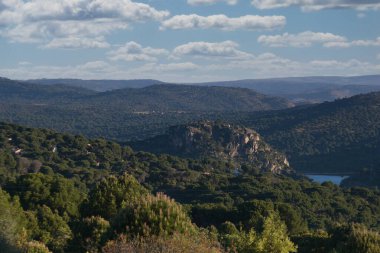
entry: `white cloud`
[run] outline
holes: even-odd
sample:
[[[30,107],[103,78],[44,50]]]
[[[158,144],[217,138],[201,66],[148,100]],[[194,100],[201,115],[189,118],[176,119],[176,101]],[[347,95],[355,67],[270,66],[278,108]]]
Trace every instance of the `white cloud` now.
[[[106,62],[102,61],[95,61],[93,62],[88,62],[83,64],[62,66],[42,65],[31,64],[27,65],[20,65],[15,68],[6,68],[0,69],[0,73],[5,76],[15,79],[28,79],[51,78],[68,78],[66,77],[74,78],[101,79],[106,77],[113,78],[116,74],[122,71],[116,67],[111,65]]]
[[[124,29],[128,29],[128,24],[124,23],[124,22],[106,19],[97,19],[95,20],[86,20],[80,21],[70,20],[64,21],[34,22],[22,24],[22,23],[12,27],[12,29],[3,30],[0,35],[10,38],[12,41],[21,42],[33,42],[48,43],[55,39],[70,38],[75,37],[92,39],[96,40],[96,37],[105,35],[114,30]]]
[[[34,64],[30,65],[19,65],[14,68],[0,68],[0,76],[8,77],[8,78],[20,80],[29,79],[52,78],[68,78],[66,77],[85,79],[112,79],[116,80],[121,79],[134,79],[145,78],[158,79],[166,81],[173,81],[183,80],[184,76],[197,78],[196,70],[198,70],[199,66],[190,62],[172,63],[165,64],[151,63],[145,64],[140,67],[128,67],[112,64],[102,61],[94,61],[76,65],[57,66],[39,65]]]
[[[183,71],[194,70],[198,68],[199,66],[191,62],[184,62],[182,63],[177,63],[161,64],[157,65],[157,70],[160,71]]]
[[[174,16],[167,20],[163,21],[161,25],[161,29],[205,29],[209,29],[211,28],[225,30],[236,30],[240,29],[251,30],[265,30],[278,28],[282,28],[286,23],[286,18],[283,16],[266,16],[248,15],[235,18],[231,18],[221,14],[222,15],[201,16],[194,14],[188,15],[178,15]]]
[[[27,61],[22,61],[18,63],[18,64],[22,66],[31,65],[31,63]]]
[[[380,10],[380,1],[376,0],[252,0],[252,5],[259,9],[264,9],[283,8],[291,6],[299,6],[305,11],[316,11],[325,9],[344,8],[357,9],[355,10],[363,11],[371,9],[376,10]]]
[[[79,47],[105,47],[106,43],[100,43],[97,37],[106,35],[116,30],[127,29],[134,22],[142,22],[150,20],[162,20],[169,15],[169,11],[159,11],[147,4],[134,2],[130,0],[78,0],[74,1],[70,0],[57,0],[53,1],[41,0],[2,0],[0,7],[0,36],[6,37],[13,41],[22,42],[35,42],[49,44],[55,46],[63,45],[71,48],[75,45]],[[92,39],[97,40],[96,44],[87,42]],[[74,42],[72,38],[76,38]]]
[[[146,64],[143,66],[132,71],[137,72],[139,72],[143,74],[150,73],[172,72],[181,71],[190,71],[195,70],[199,68],[199,66],[191,62],[183,62],[179,63],[172,63],[164,64],[150,63]]]
[[[68,48],[66,49],[75,48],[106,48],[110,47],[109,43],[106,42],[104,36],[99,36],[101,37],[89,38],[72,37],[62,38],[56,38],[50,41],[45,47],[48,48]]]
[[[65,78],[69,77],[73,78],[92,79],[130,79],[149,78],[182,83],[187,82],[209,81],[239,79],[252,78],[265,78],[287,76],[341,75],[360,75],[375,74],[380,72],[380,61],[372,63],[356,59],[342,60],[322,60],[298,61],[286,58],[270,53],[265,53],[249,59],[232,59],[215,62],[212,64],[202,62],[197,64],[191,62],[167,63],[159,63],[151,62],[138,67],[119,65],[114,62],[95,61],[77,65],[58,66],[44,65],[40,66],[33,63],[30,65],[18,65],[13,68],[0,68],[0,75],[14,79],[58,78]]]
[[[325,44],[325,47],[337,47],[346,48],[358,46],[359,47],[379,46],[380,46],[380,37],[377,38],[373,40],[358,40],[342,42],[338,42],[334,43],[335,42],[330,42]]]
[[[324,33],[307,31],[297,34],[293,34],[285,33],[281,35],[262,35],[258,37],[258,42],[267,46],[274,47],[309,47],[315,44],[321,44],[325,47],[330,48],[347,48],[357,46],[367,47],[370,46],[380,46],[380,37],[373,40],[358,40],[348,41],[344,36],[337,35],[330,33]]]
[[[208,73],[220,73],[219,80],[230,78],[231,73],[237,73],[239,79],[252,78],[263,78],[297,76],[308,76],[331,75],[340,75],[344,76],[351,75],[365,75],[379,73],[380,69],[380,64],[376,64],[358,60],[356,59],[351,59],[346,61],[330,60],[315,60],[302,62],[281,57],[271,53],[264,53],[252,59],[248,60],[231,61],[227,63],[221,63],[210,65],[207,67],[201,69]]]
[[[184,56],[204,57],[209,58],[218,58],[245,59],[252,57],[252,55],[248,53],[238,50],[239,45],[235,42],[231,41],[225,41],[217,43],[205,42],[190,42],[186,44],[181,45],[177,47],[173,50],[173,58]]]
[[[229,5],[236,5],[238,1],[239,0],[187,0],[187,3],[191,5],[210,5],[215,4],[220,2],[224,2],[228,4]]]
[[[111,51],[108,53],[109,59],[116,61],[118,60],[127,61],[156,61],[158,56],[162,55],[166,55],[170,53],[167,50],[163,49],[157,49],[149,47],[145,47],[145,48],[139,44],[133,41],[127,43],[123,46],[115,50]]]
[[[112,19],[117,18],[126,21],[132,21],[161,20],[170,14],[166,11],[159,11],[146,4],[134,2],[130,0],[115,0],[111,1],[105,0],[80,0],[75,1],[69,0],[58,0],[54,1],[40,0],[32,0],[28,1],[24,0],[13,0],[9,1],[3,1],[4,9],[0,12],[4,15],[12,13],[20,19],[8,22],[12,23],[22,21],[27,22],[31,22],[53,20],[92,20],[102,18]]]
[[[331,34],[333,33],[326,33],[306,31],[301,33],[293,34],[285,33],[281,35],[263,35],[258,38],[258,42],[267,46],[274,47],[309,47],[315,44],[337,43],[346,43],[346,38],[342,36]]]
[[[88,62],[82,65],[77,66],[77,68],[84,72],[90,72],[88,71],[98,72],[102,72],[102,73],[114,70],[114,67],[108,63],[103,61],[91,61],[93,62]]]

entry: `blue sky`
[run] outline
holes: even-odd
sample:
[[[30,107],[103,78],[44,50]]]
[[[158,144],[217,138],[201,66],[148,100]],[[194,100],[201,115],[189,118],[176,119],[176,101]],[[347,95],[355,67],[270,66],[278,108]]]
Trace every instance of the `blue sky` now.
[[[355,75],[380,74],[380,0],[184,0],[25,0],[0,0],[0,76],[16,79],[51,78],[118,79],[132,79],[149,78],[177,82],[192,82],[294,76],[327,75]]]

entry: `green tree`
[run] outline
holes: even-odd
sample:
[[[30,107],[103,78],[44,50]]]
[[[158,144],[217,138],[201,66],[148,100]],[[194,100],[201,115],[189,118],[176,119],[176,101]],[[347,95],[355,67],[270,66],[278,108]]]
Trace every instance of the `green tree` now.
[[[63,252],[69,242],[73,236],[71,229],[65,221],[57,212],[53,212],[48,206],[43,205],[38,207],[36,214],[38,225],[38,230],[34,232],[34,236],[36,240],[42,242],[55,252]]]
[[[104,179],[99,183],[96,186],[89,194],[88,200],[84,206],[84,212],[86,216],[98,215],[108,220],[109,220],[117,214],[120,209],[124,207],[128,204],[136,202],[136,201],[149,192],[146,189],[140,185],[134,177],[128,174],[123,175],[118,177],[114,176],[110,176]]]
[[[99,216],[92,216],[83,219],[79,225],[77,240],[79,241],[79,245],[87,252],[98,252],[105,242],[109,233],[110,223],[106,220]]]
[[[335,228],[331,237],[331,245],[335,245],[333,248],[332,252],[343,253],[376,253],[380,252],[380,235],[378,232],[369,230],[365,226],[358,224],[354,224],[350,225],[340,226]]]
[[[23,246],[23,252],[26,253],[51,253],[51,252],[43,243],[36,241],[32,241],[25,243]]]
[[[260,253],[272,252],[270,253],[283,253],[296,252],[297,248],[287,235],[287,230],[286,225],[282,222],[278,213],[272,213],[266,218],[264,222],[263,231],[260,236],[258,242],[258,246]]]
[[[106,246],[104,247],[102,252],[107,253],[127,253],[131,252],[140,253],[220,253],[224,252],[217,241],[210,239],[207,234],[202,233],[196,236],[178,233],[175,233],[171,236],[158,236],[154,235],[129,239],[125,236],[121,236],[116,240],[108,242]]]
[[[148,195],[139,199],[136,203],[129,204],[123,209],[121,211],[113,222],[113,228],[120,233],[126,233],[131,236],[146,235],[170,235],[176,232],[181,233],[196,233],[196,226],[193,225],[189,217],[182,207],[173,200],[159,192],[156,196]]]
[[[26,217],[22,208],[17,198],[12,198],[4,191],[0,187],[0,252],[17,252],[19,244],[22,243],[23,235],[27,226],[27,222]]]
[[[34,174],[29,174],[20,176],[15,183],[9,186],[12,190],[11,193],[20,197],[20,200],[24,208],[29,210],[38,208],[38,206],[43,205],[49,206],[53,210],[57,210],[61,216],[67,215],[77,217],[79,216],[79,207],[84,198],[85,194],[75,186],[74,181],[65,178],[59,175],[46,175],[39,173]]]
[[[254,228],[249,229],[247,232],[242,229],[238,230],[236,228],[232,223],[228,222],[224,223],[221,230],[221,240],[228,250],[233,252],[235,251],[241,253],[282,253],[297,252],[297,247],[290,240],[287,234],[286,225],[282,222],[278,213],[272,212],[269,216],[264,219],[263,230],[261,233],[256,232]]]

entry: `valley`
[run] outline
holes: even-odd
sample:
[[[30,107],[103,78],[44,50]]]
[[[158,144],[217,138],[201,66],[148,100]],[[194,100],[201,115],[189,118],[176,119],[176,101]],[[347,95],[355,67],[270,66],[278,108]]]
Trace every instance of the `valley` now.
[[[245,238],[246,233],[257,233],[256,243],[260,242],[270,228],[265,225],[269,220],[286,229],[281,247],[298,248],[298,252],[322,252],[326,249],[333,250],[351,238],[339,238],[342,229],[355,239],[359,230],[376,245],[380,238],[377,233],[380,225],[379,161],[380,93],[374,92],[317,104],[297,105],[285,98],[268,96],[245,88],[186,86],[166,84],[107,91],[97,91],[75,86],[30,83],[1,79],[0,92],[0,143],[0,195],[7,210],[17,210],[16,219],[0,215],[0,220],[12,220],[16,227],[35,226],[27,229],[27,239],[22,239],[20,232],[10,232],[26,246],[37,240],[54,252],[83,252],[90,247],[94,250],[107,249],[105,242],[91,233],[101,233],[101,238],[114,244],[123,243],[117,237],[125,232],[137,236],[145,233],[140,230],[143,226],[128,223],[130,219],[138,221],[146,210],[155,215],[164,215],[155,206],[161,204],[176,214],[182,223],[167,224],[166,219],[144,217],[141,222],[150,222],[152,230],[158,226],[174,236],[180,230],[193,240],[213,240],[197,246],[206,248],[209,242],[222,252],[231,242],[229,238]],[[203,234],[204,228],[209,231],[216,229],[214,239]],[[59,227],[66,229],[59,237],[54,237]],[[134,232],[126,232],[124,226],[132,226]],[[100,226],[101,230],[93,230],[88,226]],[[46,222],[60,225],[47,227]]]
[[[380,0],[355,1],[351,0],[100,0],[0,0],[0,253],[380,253]]]

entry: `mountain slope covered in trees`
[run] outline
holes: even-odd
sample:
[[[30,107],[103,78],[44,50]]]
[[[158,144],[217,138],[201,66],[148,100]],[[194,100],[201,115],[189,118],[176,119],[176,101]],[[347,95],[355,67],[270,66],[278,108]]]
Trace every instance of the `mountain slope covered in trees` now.
[[[272,145],[288,155],[291,163],[297,170],[313,172],[326,172],[345,173],[358,172],[365,168],[377,172],[380,164],[380,145],[379,141],[380,127],[380,93],[371,93],[366,95],[362,95],[309,107],[299,108],[278,112],[265,113],[259,116],[252,115],[244,120],[244,125],[255,128]]]
[[[231,81],[225,81],[201,83],[195,83],[191,85],[204,86],[233,87],[246,88],[268,95],[281,97],[289,99],[298,103],[315,103],[327,101],[332,101],[339,98],[349,97],[354,95],[376,91],[380,91],[380,75],[371,75],[369,76],[363,76],[341,77],[337,76],[307,77],[272,78],[266,79],[251,79]],[[35,80],[28,80],[29,83],[37,83],[47,85],[57,85],[61,84],[69,86],[80,87],[98,91],[107,91],[126,88],[142,88],[156,84],[163,84],[165,83],[157,80],[91,80],[69,79],[37,79]]]
[[[207,118],[215,119],[221,114],[242,111],[253,111],[286,108],[293,105],[286,100],[279,98],[270,97],[245,89],[217,87],[199,87],[175,85],[160,85],[152,86],[141,89],[128,89],[106,92],[94,92],[82,88],[62,86],[50,86],[20,83],[3,78],[0,82],[0,89],[5,91],[0,93],[0,119],[12,123],[18,123],[34,127],[41,127],[54,129],[64,132],[80,133],[92,137],[104,137],[120,141],[147,138],[163,132],[169,126]]]
[[[101,92],[119,89],[130,88],[141,88],[157,84],[163,84],[164,82],[156,80],[147,79],[127,80],[92,80],[70,79],[36,79],[32,80],[28,80],[24,82],[30,83],[34,83],[46,85],[62,85],[85,88],[96,91]]]
[[[96,92],[82,88],[78,88],[69,86],[62,85],[50,86],[45,86],[31,83],[31,84],[15,81],[4,78],[0,78],[0,95],[1,103],[18,104],[50,103],[61,102],[67,102],[82,98],[86,96],[92,95],[96,93]]]
[[[332,101],[336,99],[348,97],[369,92],[380,91],[380,75],[372,75],[368,76],[361,76],[345,77],[333,76],[297,77],[262,79],[254,79],[201,83],[196,85],[213,86],[242,87],[251,89],[267,95],[277,96],[289,99],[297,103],[318,103],[326,101]]]
[[[284,173],[291,172],[287,158],[282,154],[275,150],[262,140],[262,137],[254,130],[221,122],[202,121],[196,123],[170,127],[166,135],[160,135],[148,140],[144,141],[129,143],[134,149],[147,151],[159,154],[169,154],[178,156],[198,159],[205,158],[213,158],[221,160],[229,161],[236,164],[237,169],[236,173],[239,173],[239,163],[250,163],[251,166],[257,167],[258,171],[270,171],[276,173]]]
[[[379,234],[368,229],[380,229],[380,191],[361,188],[343,189],[330,183],[319,185],[301,177],[291,177],[269,173],[261,173],[247,165],[238,176],[234,172],[234,167],[227,162],[211,159],[194,160],[165,155],[157,156],[149,153],[135,152],[129,148],[101,139],[90,140],[83,137],[57,133],[50,130],[26,128],[7,124],[0,124],[0,166],[1,170],[0,199],[0,223],[5,230],[0,231],[1,248],[13,252],[32,250],[40,252],[96,252],[102,248],[104,252],[118,252],[123,247],[151,248],[157,245],[172,247],[173,252],[183,252],[183,245],[192,245],[198,253],[210,248],[215,252],[269,252],[275,248],[281,252],[293,252],[298,244],[298,252],[328,252],[339,249],[345,252],[367,253],[369,249],[378,250]],[[186,206],[183,207],[162,194],[152,194],[148,191],[165,193]],[[362,225],[347,225],[352,222],[361,223]],[[141,242],[134,241],[137,235]]]

